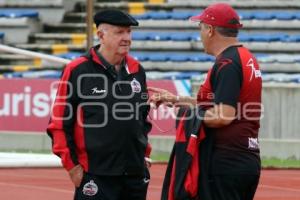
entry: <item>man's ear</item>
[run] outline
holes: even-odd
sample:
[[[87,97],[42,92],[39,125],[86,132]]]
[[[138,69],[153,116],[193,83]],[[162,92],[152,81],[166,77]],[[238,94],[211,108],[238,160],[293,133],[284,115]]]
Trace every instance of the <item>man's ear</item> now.
[[[208,36],[211,37],[215,34],[215,30],[213,26],[209,25],[209,31]]]
[[[98,38],[101,40],[103,40],[103,35],[104,35],[103,31],[98,29],[96,35],[97,33]]]

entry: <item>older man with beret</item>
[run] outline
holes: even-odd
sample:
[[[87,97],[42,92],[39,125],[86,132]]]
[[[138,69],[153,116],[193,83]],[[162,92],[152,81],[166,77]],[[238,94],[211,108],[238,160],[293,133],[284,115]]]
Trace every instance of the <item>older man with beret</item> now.
[[[54,153],[60,157],[64,168],[67,170],[76,189],[74,199],[79,200],[87,199],[108,200],[145,200],[149,181],[148,161],[151,148],[148,142],[147,134],[151,129],[151,125],[146,119],[148,114],[146,78],[144,70],[140,63],[128,54],[131,43],[131,26],[138,26],[138,22],[133,17],[126,13],[118,10],[106,10],[97,13],[94,17],[94,21],[97,27],[97,35],[101,44],[93,47],[84,55],[70,62],[64,69],[58,88],[57,94],[47,132],[52,140]]]

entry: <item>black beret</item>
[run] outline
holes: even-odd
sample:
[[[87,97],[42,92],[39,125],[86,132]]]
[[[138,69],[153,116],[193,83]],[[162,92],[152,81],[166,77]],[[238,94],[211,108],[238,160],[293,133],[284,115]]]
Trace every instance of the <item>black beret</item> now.
[[[101,11],[95,14],[94,19],[94,21],[97,27],[100,25],[98,24],[104,23],[121,26],[138,26],[139,23],[130,15],[126,13],[119,10],[103,10],[105,11]]]

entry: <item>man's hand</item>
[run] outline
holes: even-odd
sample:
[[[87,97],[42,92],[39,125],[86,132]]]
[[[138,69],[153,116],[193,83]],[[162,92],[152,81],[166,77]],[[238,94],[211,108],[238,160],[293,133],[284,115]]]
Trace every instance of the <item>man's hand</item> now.
[[[145,157],[145,164],[148,169],[151,167],[152,163],[152,159],[151,159],[147,157]]]
[[[173,106],[177,101],[177,96],[168,91],[164,89],[152,87],[148,87],[147,90],[154,93],[149,97],[148,102],[151,106],[151,103],[153,106],[153,103],[155,107],[159,107],[160,104],[166,104],[168,106]]]
[[[83,178],[83,173],[84,173],[83,169],[81,165],[76,165],[76,166],[72,168],[69,172],[69,177],[70,175],[71,180],[75,186],[75,187],[79,187]]]

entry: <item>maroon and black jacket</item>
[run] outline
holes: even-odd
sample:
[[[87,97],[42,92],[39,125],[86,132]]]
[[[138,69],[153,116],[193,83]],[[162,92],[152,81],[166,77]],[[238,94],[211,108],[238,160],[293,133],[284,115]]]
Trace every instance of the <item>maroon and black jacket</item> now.
[[[194,109],[180,108],[178,115],[179,119],[177,125],[175,143],[172,150],[166,173],[163,185],[161,200],[187,200],[200,199],[211,200],[209,184],[210,164],[210,159],[212,148],[212,140],[210,135],[206,133],[205,127],[202,123],[205,111],[198,108]]]
[[[87,54],[74,60],[65,67],[58,87],[57,96],[53,108],[47,132],[52,139],[53,147],[53,152],[60,157],[63,165],[68,170],[72,169],[75,165],[80,164],[86,172],[100,175],[144,174],[145,170],[144,158],[146,151],[149,155],[148,133],[151,129],[151,125],[146,119],[149,111],[149,107],[146,103],[148,97],[147,93],[145,72],[140,63],[128,55],[124,59],[122,68],[118,74],[102,60],[97,53],[98,46],[90,49]]]

